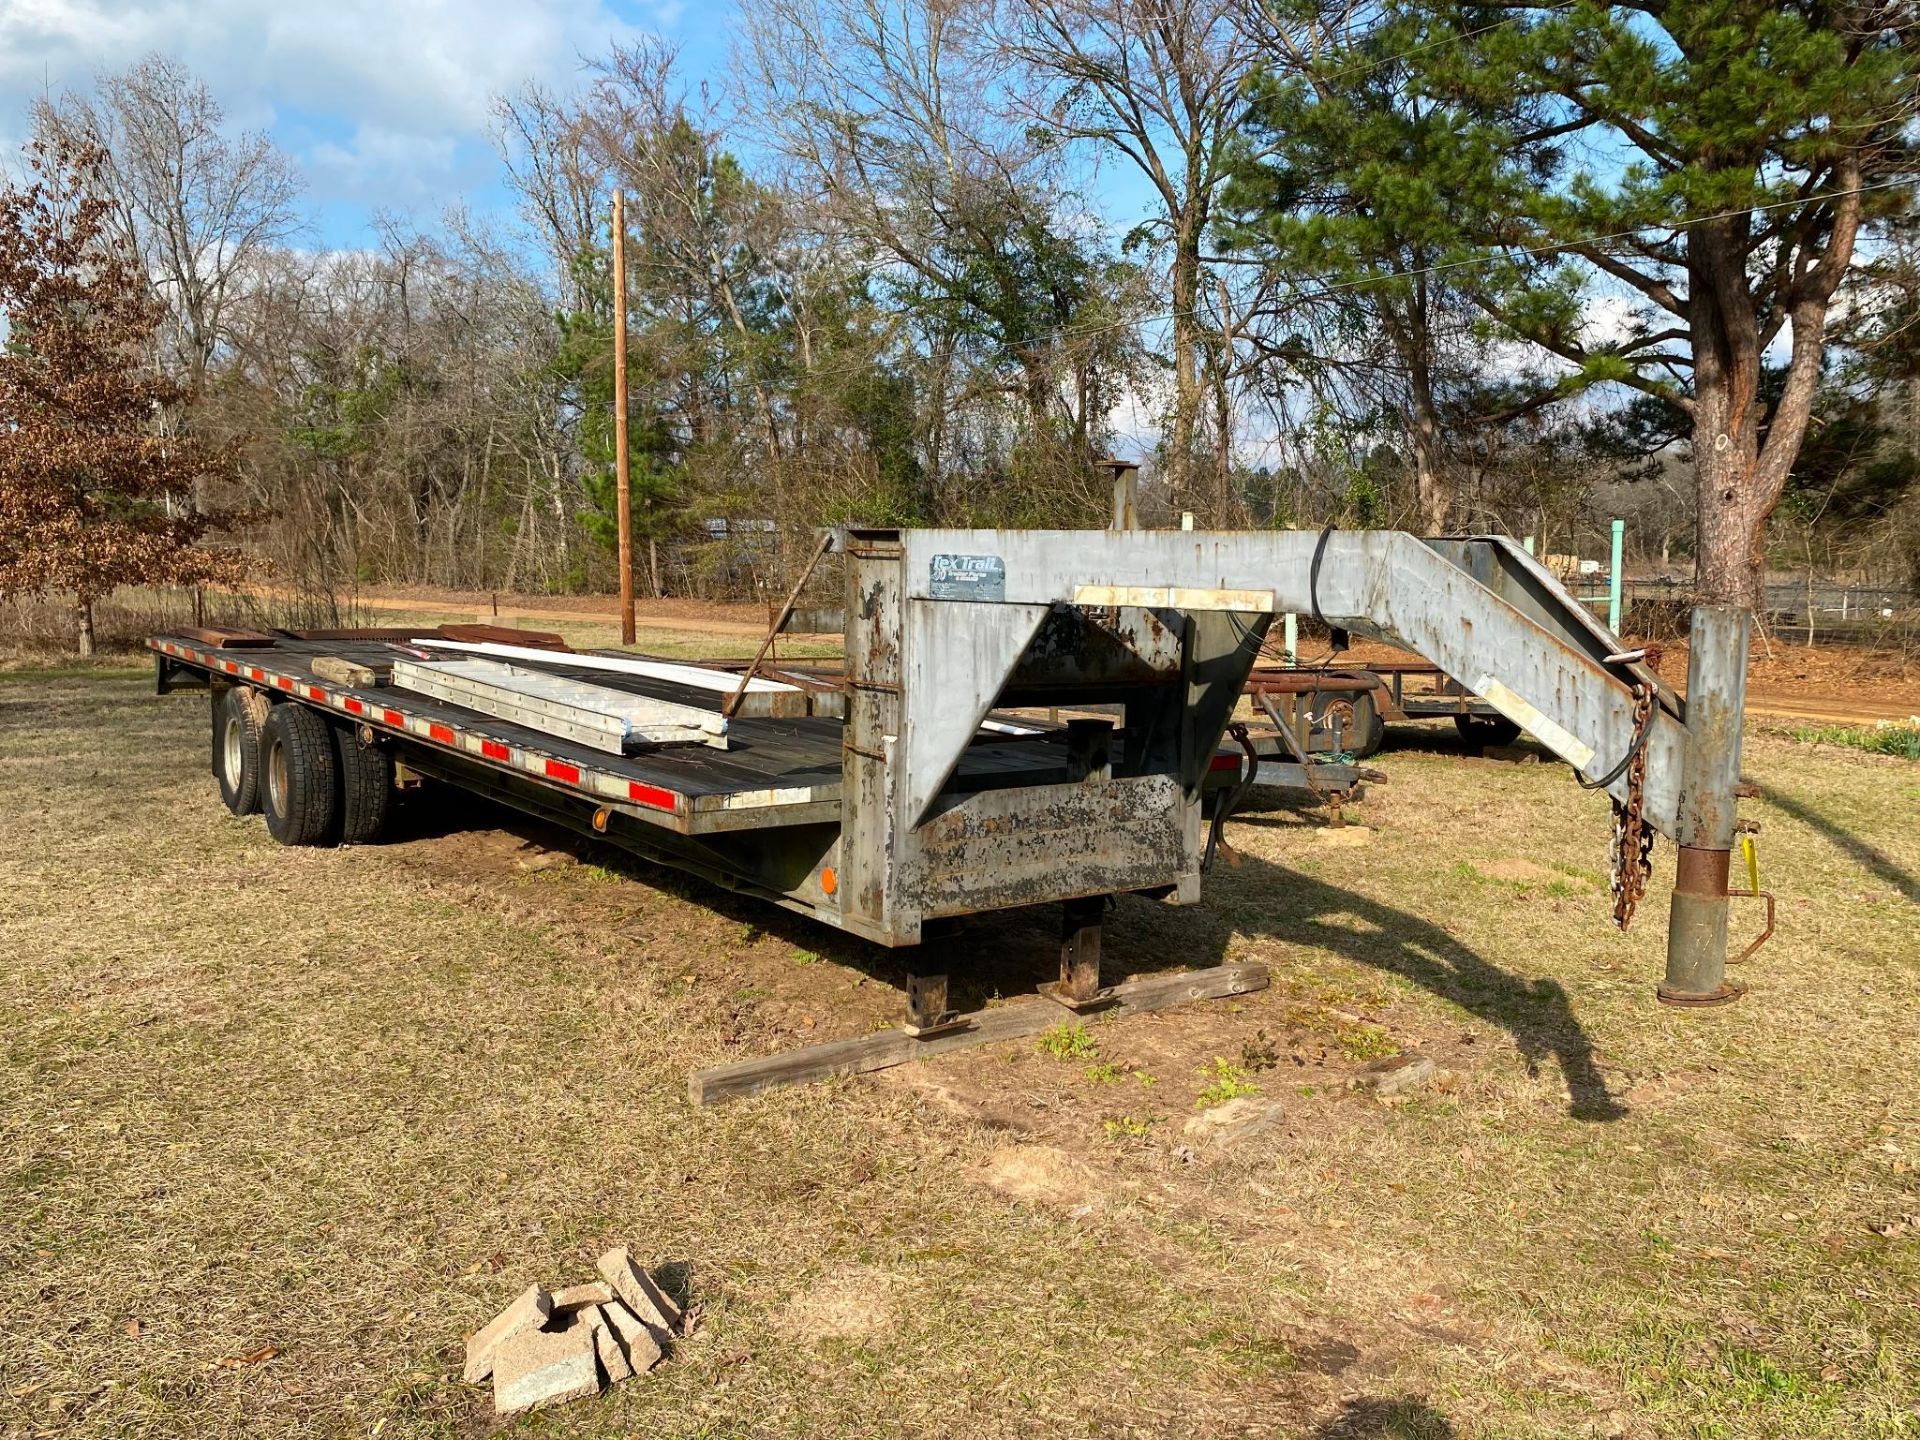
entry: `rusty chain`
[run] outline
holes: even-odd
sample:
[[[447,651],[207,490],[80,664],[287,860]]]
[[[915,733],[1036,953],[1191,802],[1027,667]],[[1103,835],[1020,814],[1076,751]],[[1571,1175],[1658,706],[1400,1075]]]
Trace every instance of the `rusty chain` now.
[[[1634,738],[1626,770],[1627,800],[1612,800],[1613,826],[1609,851],[1614,924],[1623,931],[1628,930],[1651,873],[1651,854],[1655,830],[1644,822],[1643,812],[1646,769],[1646,740],[1653,721],[1654,691],[1651,684],[1641,683],[1634,688]]]

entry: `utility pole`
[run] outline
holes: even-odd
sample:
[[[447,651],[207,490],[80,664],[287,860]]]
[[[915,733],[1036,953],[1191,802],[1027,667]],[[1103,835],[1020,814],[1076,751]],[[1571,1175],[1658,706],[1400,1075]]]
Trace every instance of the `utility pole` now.
[[[624,204],[622,191],[615,189],[612,200],[612,286],[614,313],[614,416],[617,505],[618,555],[622,645],[632,645],[636,641],[628,429],[627,339],[626,281],[624,259]]]

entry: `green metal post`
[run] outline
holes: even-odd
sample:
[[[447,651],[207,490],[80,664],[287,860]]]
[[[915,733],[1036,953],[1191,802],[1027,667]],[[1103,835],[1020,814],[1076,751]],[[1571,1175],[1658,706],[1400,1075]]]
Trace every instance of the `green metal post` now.
[[[1622,567],[1624,520],[1616,518],[1611,522],[1611,556],[1610,561],[1608,623],[1610,630],[1618,635],[1621,624]]]

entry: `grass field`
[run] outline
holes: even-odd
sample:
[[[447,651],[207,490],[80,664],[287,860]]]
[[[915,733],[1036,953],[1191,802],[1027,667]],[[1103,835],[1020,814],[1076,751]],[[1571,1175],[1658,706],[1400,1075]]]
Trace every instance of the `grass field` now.
[[[492,1429],[489,1395],[459,1382],[459,1339],[529,1282],[572,1283],[614,1242],[664,1265],[700,1311],[698,1332],[648,1380],[512,1426],[528,1436],[1889,1437],[1920,1431],[1920,764],[1757,733],[1748,739],[1764,881],[1781,899],[1780,934],[1751,965],[1746,1001],[1708,1014],[1657,1007],[1669,855],[1630,934],[1606,927],[1605,805],[1550,765],[1497,765],[1432,748],[1390,751],[1356,832],[1276,807],[1246,817],[1195,911],[1124,900],[1107,934],[1109,974],[1260,958],[1276,971],[1268,992],[696,1113],[683,1098],[687,1069],[891,1021],[898,967],[807,923],[600,855],[550,866],[547,834],[481,809],[412,818],[401,840],[376,848],[292,852],[220,809],[207,768],[204,700],[152,697],[144,673],[0,674],[0,1116],[0,1432],[81,1436],[456,1436]],[[972,926],[963,1004],[1029,987],[1051,964],[1052,914]],[[1224,1087],[1280,1104],[1282,1123],[1224,1152],[1187,1137],[1184,1123]],[[1386,1103],[1348,1085],[1369,1058],[1417,1049],[1445,1067],[1435,1089]]]

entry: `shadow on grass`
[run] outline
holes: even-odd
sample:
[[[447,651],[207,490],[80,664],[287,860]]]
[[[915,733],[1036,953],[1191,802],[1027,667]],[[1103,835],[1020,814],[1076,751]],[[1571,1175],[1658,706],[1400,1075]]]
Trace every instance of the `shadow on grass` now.
[[[1527,978],[1505,970],[1436,925],[1416,915],[1254,856],[1241,854],[1238,867],[1222,863],[1207,880],[1205,904],[1187,909],[1126,896],[1108,909],[1104,942],[1106,979],[1223,964],[1236,934],[1256,934],[1400,977],[1512,1034],[1531,1072],[1550,1059],[1558,1065],[1570,1096],[1569,1114],[1583,1121],[1611,1121],[1625,1114],[1595,1065],[1593,1045],[1557,980]],[[949,1002],[960,1010],[977,1009],[993,998],[1022,995],[1059,973],[1060,907],[1045,905],[974,916],[916,949],[888,950],[826,925],[463,792],[443,790],[441,803],[414,809],[401,833],[416,839],[480,828],[503,828],[532,842],[586,854],[609,871],[703,906],[747,927],[902,989],[912,968],[949,973]]]
[[[1413,1397],[1390,1398],[1375,1396],[1362,1396],[1343,1401],[1340,1412],[1313,1430],[1313,1440],[1452,1440],[1457,1432],[1445,1415],[1423,1401]]]
[[[1804,802],[1762,782],[1758,788],[1763,799],[1830,840],[1850,858],[1881,880],[1897,889],[1908,902],[1920,903],[1920,880],[1888,856],[1833,819],[1812,808]]]
[[[1503,969],[1438,926],[1418,916],[1257,857],[1242,855],[1240,866],[1209,878],[1217,897],[1233,908],[1238,926],[1283,943],[1328,952],[1354,964],[1398,976],[1512,1034],[1532,1074],[1549,1058],[1558,1064],[1570,1096],[1569,1113],[1579,1120],[1602,1122],[1620,1119],[1627,1111],[1611,1094],[1595,1062],[1593,1043],[1575,1015],[1565,988],[1552,978],[1530,979]],[[1207,917],[1224,930],[1227,920],[1215,914]]]

